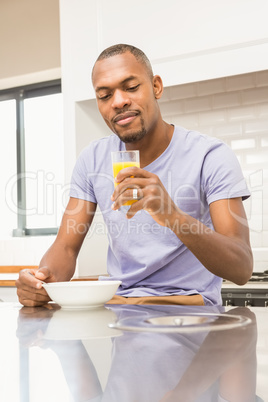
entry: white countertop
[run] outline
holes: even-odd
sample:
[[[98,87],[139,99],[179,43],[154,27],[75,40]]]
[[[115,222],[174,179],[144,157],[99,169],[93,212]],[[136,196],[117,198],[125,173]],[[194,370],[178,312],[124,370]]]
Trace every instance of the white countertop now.
[[[140,402],[163,401],[169,392],[174,393],[174,400],[187,400],[187,393],[193,393],[207,401],[216,400],[211,397],[219,392],[226,400],[231,391],[242,400],[255,400],[255,394],[263,401],[267,402],[268,388],[268,309],[264,308],[185,306],[109,306],[93,310],[60,310],[50,305],[50,309],[43,307],[37,308],[23,307],[17,303],[0,303],[0,320],[1,324],[0,339],[0,400],[7,402],[22,400],[44,402],[106,400],[110,402],[129,402],[136,400]],[[240,315],[251,319],[251,324],[240,328],[196,333],[155,333],[116,330],[108,327],[109,323],[131,317],[138,319],[167,314],[172,316],[183,314],[226,314],[235,316]],[[223,381],[219,390],[219,379]]]

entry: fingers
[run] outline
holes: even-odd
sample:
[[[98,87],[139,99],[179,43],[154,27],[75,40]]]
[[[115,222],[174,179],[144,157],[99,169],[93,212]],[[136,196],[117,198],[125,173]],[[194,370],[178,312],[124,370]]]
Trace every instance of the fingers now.
[[[128,205],[132,204],[132,202],[136,202],[144,197],[144,195],[143,190],[135,187],[135,188],[121,188],[119,193],[118,191],[116,196],[111,199],[115,200],[113,204],[112,205],[112,209],[116,210],[117,209],[118,209],[123,205],[127,204]],[[131,203],[128,202],[131,201]]]
[[[42,281],[43,281],[47,282],[47,278],[48,280],[50,276],[50,272],[49,269],[45,266],[40,267],[37,271],[36,270],[35,277],[38,279]]]
[[[147,177],[134,177],[126,176],[115,188],[111,198],[113,202],[122,194],[127,191],[127,193],[123,196],[128,200],[133,199],[133,189],[138,189],[138,199],[143,198],[145,195],[142,190],[147,190],[147,192],[151,191],[155,188],[161,189],[162,184],[157,176],[151,173],[147,172],[146,171]],[[128,169],[123,169],[126,170]]]
[[[117,210],[123,205],[130,201],[134,201],[133,207],[135,206],[135,210],[144,209],[150,212],[154,212],[159,213],[164,206],[166,198],[169,197],[165,189],[158,178],[152,177],[150,179],[140,178],[127,178],[116,187],[113,194],[111,198],[114,202],[112,206],[112,210]]]
[[[33,288],[40,289],[42,286],[42,282],[41,284],[40,280],[36,279],[35,274],[36,276],[37,269],[25,269],[20,271],[18,280],[16,282],[16,286],[18,287],[29,288]]]
[[[173,201],[157,175],[138,168],[129,168],[123,169],[118,173],[117,180],[117,185],[111,198],[113,202],[112,207],[113,210],[117,210],[124,205],[131,205],[126,215],[128,219],[134,216],[138,211],[143,209],[149,213],[157,223],[163,226],[169,226],[170,222],[175,217],[178,212],[178,208]]]
[[[127,219],[133,217],[138,211],[143,209],[149,213],[157,223],[163,226],[168,226],[170,219],[172,220],[177,213],[177,208],[173,201],[157,175],[142,169],[135,167],[131,167],[120,170],[116,178],[116,186],[113,194],[111,198],[113,202],[112,207],[113,210],[117,210],[126,203],[131,206],[126,215]],[[133,189],[137,190],[133,193]]]
[[[129,168],[125,168],[119,171],[116,178],[114,179],[116,183],[120,183],[121,182],[128,177],[131,178],[131,177],[140,178],[149,178],[153,174],[143,169],[136,167],[127,167]]]
[[[40,306],[47,303],[50,299],[47,294],[47,293],[43,287],[41,281],[35,277],[37,270],[29,269],[25,269],[20,272],[19,277],[16,282],[18,299],[19,299],[19,302],[25,306]]]
[[[39,293],[35,290],[30,290],[22,289],[18,288],[17,291],[18,298],[20,303],[25,306],[30,307],[42,306],[50,301],[50,299],[44,289],[42,289]]]
[[[122,181],[115,187],[114,192],[111,198],[112,198],[113,201],[121,194],[126,190],[128,189],[132,189],[132,190],[136,188],[141,189],[147,186],[148,184],[148,179],[142,178],[131,177],[127,177]],[[133,192],[133,190],[131,193],[132,196]]]

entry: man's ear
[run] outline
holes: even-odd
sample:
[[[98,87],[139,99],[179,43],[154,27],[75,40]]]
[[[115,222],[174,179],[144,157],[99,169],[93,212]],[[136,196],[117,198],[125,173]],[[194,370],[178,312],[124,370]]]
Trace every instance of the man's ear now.
[[[154,94],[156,99],[160,99],[162,95],[163,91],[163,83],[161,77],[159,75],[155,75],[153,78],[153,86]]]

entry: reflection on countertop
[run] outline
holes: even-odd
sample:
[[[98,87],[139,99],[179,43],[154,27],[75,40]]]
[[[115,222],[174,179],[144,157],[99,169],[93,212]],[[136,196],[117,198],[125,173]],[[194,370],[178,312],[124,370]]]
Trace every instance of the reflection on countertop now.
[[[78,401],[127,402],[181,402],[202,401],[206,402],[225,401],[243,402],[264,401],[267,394],[267,386],[263,380],[268,374],[268,327],[264,325],[264,314],[267,322],[268,310],[264,308],[238,308],[178,306],[153,306],[109,305],[96,309],[70,311],[61,309],[53,303],[37,308],[27,308],[15,303],[0,303],[1,332],[0,399],[6,402],[16,401],[39,402],[45,401],[56,402]],[[241,316],[249,319],[249,323],[224,330],[176,331],[148,331],[115,329],[110,326],[124,320],[137,321],[146,319],[153,322],[158,317],[171,317],[179,315],[193,316],[204,315],[234,317]],[[267,357],[259,360],[259,355]]]

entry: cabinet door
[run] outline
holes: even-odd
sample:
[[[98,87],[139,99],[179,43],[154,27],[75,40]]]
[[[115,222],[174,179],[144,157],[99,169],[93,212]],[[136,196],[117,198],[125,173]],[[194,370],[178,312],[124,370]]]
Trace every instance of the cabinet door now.
[[[122,0],[80,0],[76,2],[69,0],[61,0],[61,37],[62,59],[62,74],[68,84],[73,83],[73,95],[76,100],[92,99],[94,95],[90,80],[90,75],[93,64],[100,51],[109,46],[116,43],[128,43],[140,47],[152,61],[155,73],[161,75],[166,86],[267,69],[268,65],[267,58],[262,56],[268,51],[268,26],[267,22],[268,4],[267,0],[217,0],[137,0],[133,3],[127,3]]]

